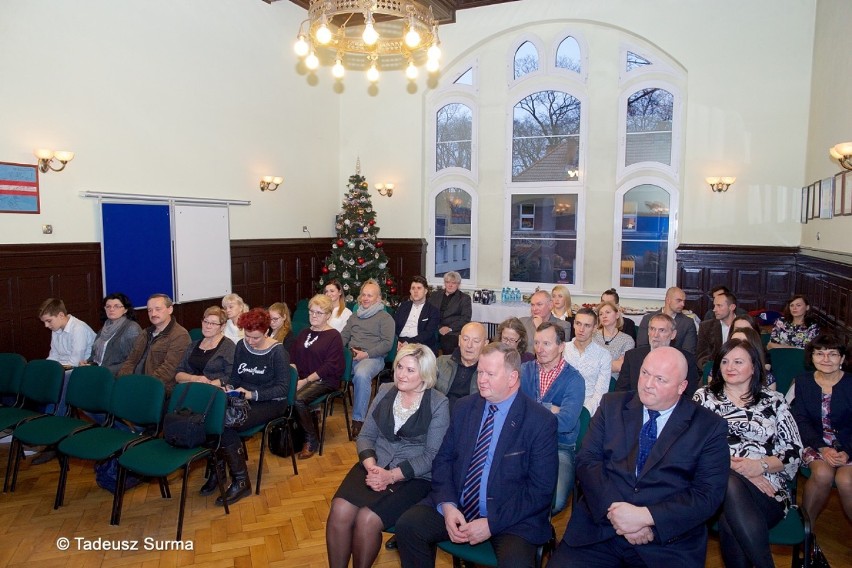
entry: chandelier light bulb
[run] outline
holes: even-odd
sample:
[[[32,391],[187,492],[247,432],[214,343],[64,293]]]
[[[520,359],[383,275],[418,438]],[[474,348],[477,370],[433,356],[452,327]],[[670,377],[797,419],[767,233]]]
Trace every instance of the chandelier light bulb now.
[[[429,48],[427,52],[427,58],[430,60],[435,60],[435,61],[439,60],[441,55],[441,51],[437,43],[433,43]]]
[[[436,72],[439,68],[439,61],[436,59],[428,59],[426,64],[426,68],[428,72],[432,73]]]
[[[411,80],[415,80],[418,76],[418,70],[413,61],[409,61],[409,63],[405,71],[406,77]]]
[[[309,46],[307,42],[304,34],[299,34],[296,42],[294,46],[294,51],[298,57],[304,57],[308,54],[309,50]]]
[[[305,63],[306,67],[310,70],[316,70],[319,66],[319,60],[315,53],[311,52],[305,59]]]
[[[341,59],[337,58],[332,68],[332,74],[335,78],[340,79],[344,77],[345,71]]]
[[[408,47],[413,49],[417,47],[420,43],[421,39],[420,35],[415,28],[411,26],[405,36],[405,42]]]
[[[362,39],[366,45],[370,46],[375,45],[379,38],[379,35],[376,31],[373,25],[372,18],[367,21],[364,31],[362,35]]]
[[[367,72],[367,77],[369,81],[375,83],[379,78],[379,72],[374,62],[370,67]]]
[[[320,26],[315,32],[315,36],[318,42],[323,45],[327,45],[331,41],[332,33],[324,21]]]

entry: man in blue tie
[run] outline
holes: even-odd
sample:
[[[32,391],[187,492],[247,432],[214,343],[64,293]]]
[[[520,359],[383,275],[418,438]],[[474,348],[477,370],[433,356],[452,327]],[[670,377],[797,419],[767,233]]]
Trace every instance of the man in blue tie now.
[[[549,515],[557,474],[557,421],[553,414],[519,391],[520,356],[516,349],[500,343],[491,343],[481,350],[477,371],[479,393],[462,398],[456,404],[449,429],[433,464],[432,491],[424,501],[408,510],[395,525],[401,562],[404,568],[435,566],[436,542],[447,540],[475,545],[490,539],[501,566],[522,567],[534,565],[536,548],[551,538]]]
[[[548,567],[703,566],[705,562],[707,535],[706,523],[719,507],[724,496],[730,464],[725,420],[688,400],[682,400],[681,395],[687,387],[687,360],[676,348],[660,347],[648,353],[642,364],[637,391],[611,393],[604,396],[576,459],[576,476],[579,482],[579,495],[561,543],[548,563]]]

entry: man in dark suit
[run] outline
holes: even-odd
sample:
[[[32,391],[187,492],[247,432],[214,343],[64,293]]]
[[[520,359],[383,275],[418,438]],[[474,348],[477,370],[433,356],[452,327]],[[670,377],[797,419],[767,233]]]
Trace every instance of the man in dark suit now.
[[[736,297],[731,293],[715,295],[713,312],[715,319],[701,322],[698,335],[698,344],[696,353],[697,365],[699,369],[703,369],[704,364],[714,359],[716,354],[727,339],[730,327],[736,317]]]
[[[443,354],[451,354],[458,344],[460,332],[463,326],[470,322],[472,318],[472,304],[470,296],[460,290],[461,277],[458,272],[451,271],[444,274],[444,291],[434,291],[429,297],[428,302],[439,309],[441,316],[439,331],[439,342]]]
[[[690,316],[683,313],[685,307],[686,293],[678,287],[672,287],[667,290],[663,307],[659,310],[645,315],[640,323],[636,339],[636,345],[641,346],[649,343],[648,326],[650,318],[659,313],[665,314],[671,317],[675,322],[677,333],[673,341],[673,346],[688,352],[695,353],[697,344],[697,336],[695,320]]]
[[[536,548],[550,539],[552,529],[548,518],[557,475],[557,422],[555,416],[541,405],[519,392],[520,356],[515,349],[500,343],[491,343],[484,348],[478,363],[478,385],[480,394],[466,397],[458,401],[442,445],[433,462],[432,491],[424,501],[408,510],[395,524],[401,563],[404,568],[434,566],[437,542],[447,540],[474,545],[491,539],[500,566],[533,567]]]
[[[704,566],[706,553],[707,533],[706,521],[716,512],[724,497],[730,465],[726,422],[720,416],[681,397],[686,388],[687,361],[677,350],[671,347],[661,347],[651,351],[644,361],[638,392],[611,393],[604,396],[577,457],[577,476],[581,493],[572,513],[562,541],[549,562],[548,567],[659,566]]]
[[[627,351],[615,386],[615,392],[632,391],[637,391],[642,364],[646,356],[654,349],[661,347],[669,346],[677,333],[674,320],[667,315],[660,313],[651,317],[648,326],[648,334],[650,343]],[[688,385],[683,397],[690,399],[699,386],[699,377],[696,362],[694,355],[685,350],[677,349],[686,358],[688,367],[687,372]]]
[[[410,299],[401,303],[394,315],[395,325],[395,332],[399,339],[399,349],[407,343],[418,343],[430,347],[437,356],[437,343],[438,329],[440,322],[440,310],[433,305],[426,301],[428,288],[428,281],[423,276],[413,276],[410,288]]]

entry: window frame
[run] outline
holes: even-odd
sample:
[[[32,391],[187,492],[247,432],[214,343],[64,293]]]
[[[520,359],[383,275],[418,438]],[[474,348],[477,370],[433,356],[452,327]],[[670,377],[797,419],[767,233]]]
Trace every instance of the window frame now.
[[[615,193],[613,224],[613,250],[611,284],[614,288],[618,289],[621,297],[627,298],[663,300],[667,289],[676,284],[676,250],[678,242],[679,228],[679,199],[680,193],[676,184],[665,178],[653,175],[633,177],[621,183]],[[625,287],[620,285],[622,245],[622,219],[624,208],[624,196],[631,190],[642,185],[653,185],[668,193],[669,197],[669,232],[667,241],[666,278],[665,287],[661,288],[633,287]]]
[[[476,287],[478,263],[478,249],[477,238],[479,221],[478,217],[479,211],[479,197],[474,185],[466,181],[456,179],[447,179],[436,185],[429,194],[427,232],[426,277],[429,283],[436,286],[443,285],[443,276],[436,276],[435,266],[436,262],[437,249],[435,229],[436,211],[435,203],[437,196],[447,189],[456,188],[467,192],[471,200],[471,230],[469,252],[468,256],[470,267],[470,278],[462,278],[461,287]],[[448,262],[448,254],[444,248],[444,262]]]
[[[563,77],[575,80],[579,79],[584,86],[587,84],[589,67],[588,46],[583,35],[576,30],[570,29],[566,29],[561,35],[557,35],[551,47],[550,58],[548,59],[549,67],[549,71]],[[580,51],[581,69],[579,73],[556,65],[556,58],[559,46],[567,37],[572,37],[578,44]]]
[[[680,179],[680,162],[682,158],[683,114],[683,103],[682,90],[672,83],[659,80],[645,80],[630,83],[624,86],[618,101],[618,126],[617,167],[616,176],[619,183],[632,174],[654,172],[659,172],[678,180]],[[673,97],[671,153],[669,165],[658,162],[647,161],[639,162],[626,166],[626,146],[627,134],[626,129],[628,100],[633,94],[644,89],[662,89],[670,93]]]
[[[507,84],[510,90],[515,85],[526,80],[547,75],[546,70],[549,70],[549,59],[543,40],[535,34],[528,32],[521,35],[511,44],[508,56],[507,73]],[[538,69],[517,78],[514,77],[515,63],[515,55],[522,45],[528,41],[536,48],[538,55]]]

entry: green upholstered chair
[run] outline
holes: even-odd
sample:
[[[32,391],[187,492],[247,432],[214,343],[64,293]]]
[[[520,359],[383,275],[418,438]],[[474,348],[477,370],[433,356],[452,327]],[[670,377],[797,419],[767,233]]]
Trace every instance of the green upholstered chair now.
[[[345,367],[341,380],[341,388],[318,398],[310,405],[310,409],[318,409],[321,405],[322,409],[322,420],[320,430],[319,456],[323,454],[324,443],[328,418],[332,413],[335,400],[340,399],[342,402],[346,427],[348,435],[348,440],[352,440],[349,418],[346,392],[347,394],[352,378],[352,355],[350,349],[344,349]]]
[[[5,406],[18,406],[21,402],[21,397],[20,388],[26,363],[26,359],[22,356],[16,353],[0,353],[0,406],[4,398],[15,399]]]
[[[226,405],[226,395],[224,391],[212,385],[200,383],[181,383],[176,386],[171,396],[167,412],[175,411],[177,403],[198,413],[204,413],[212,397],[213,401],[205,420],[207,442],[202,445],[191,448],[180,448],[172,446],[162,438],[153,438],[131,446],[121,453],[118,460],[119,468],[117,487],[113,502],[112,525],[119,525],[122,511],[126,476],[128,471],[144,477],[158,478],[160,486],[161,496],[166,499],[171,497],[167,476],[177,470],[183,470],[182,482],[177,529],[175,540],[181,540],[187,492],[187,483],[191,467],[195,463],[215,454],[221,443],[221,436],[224,429],[224,417]],[[225,490],[222,479],[219,479],[219,488],[224,504],[226,515],[230,512],[227,502],[224,498]],[[184,391],[188,391],[184,399]]]
[[[61,416],[49,415],[42,417],[32,417],[19,424],[14,432],[9,454],[4,490],[8,485],[10,469],[12,473],[10,489],[14,493],[22,454],[21,445],[54,447],[65,438],[75,432],[95,427],[96,423],[75,415],[75,411],[99,414],[108,412],[115,378],[108,368],[96,366],[75,367],[70,376],[67,387],[66,401],[71,409],[70,416]]]
[[[59,456],[60,470],[54,509],[58,508],[64,504],[64,500],[69,458],[93,461],[101,461],[113,458],[133,444],[155,437],[159,434],[162,419],[165,396],[165,386],[159,379],[146,375],[126,375],[114,382],[107,419],[102,426],[72,433],[60,442],[57,448]]]
[[[769,361],[771,366],[771,370],[776,379],[777,391],[786,394],[789,390],[795,378],[806,371],[805,353],[804,349],[792,348],[777,348],[769,350]]]

